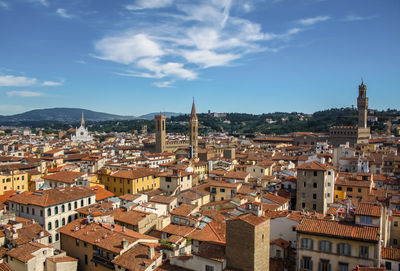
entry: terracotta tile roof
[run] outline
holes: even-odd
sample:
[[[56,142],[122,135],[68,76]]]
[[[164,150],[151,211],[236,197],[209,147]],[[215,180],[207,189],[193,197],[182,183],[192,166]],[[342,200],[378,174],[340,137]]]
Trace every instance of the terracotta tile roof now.
[[[0,271],[13,271],[10,266],[7,262],[4,262],[0,263]]]
[[[290,245],[291,244],[287,241],[281,238],[279,238],[277,239],[271,240],[271,243],[283,248],[288,248]]]
[[[26,205],[28,204],[45,207],[46,206],[50,206],[70,201],[76,200],[96,194],[88,188],[81,186],[75,186],[73,187],[67,187],[51,189],[41,191],[31,192],[26,191],[19,194],[16,194],[10,197],[8,201]]]
[[[239,172],[229,171],[225,173],[224,178],[231,179],[245,179],[249,174],[250,173],[244,172]]]
[[[298,232],[310,234],[330,236],[339,238],[352,239],[364,241],[369,242],[379,242],[379,227],[373,227],[356,225],[344,224],[336,221],[308,218],[304,218],[297,227]]]
[[[233,188],[237,188],[241,186],[241,184],[239,183],[230,183],[223,181],[211,181],[209,183],[211,188],[212,187],[218,187]]]
[[[251,213],[247,214],[245,214],[234,218],[230,220],[241,220],[246,222],[254,226],[256,226],[268,220],[269,218],[261,216],[257,216]]]
[[[155,175],[155,172],[152,170],[145,168],[137,168],[139,169],[131,170],[120,170],[110,175],[110,176],[119,178],[132,179],[136,179],[149,176]]]
[[[87,223],[85,218],[73,221],[65,226],[57,230],[62,234],[67,235],[79,240],[84,241],[91,244],[112,252],[119,253],[123,250],[122,245],[122,241],[124,240],[131,244],[139,240],[156,240],[158,239],[129,229],[127,229],[117,224]]]
[[[186,236],[195,230],[195,228],[193,227],[185,226],[183,225],[169,224],[160,231],[166,233],[180,236],[184,237]]]
[[[152,197],[149,199],[149,202],[153,202],[157,203],[168,204],[172,203],[176,198],[172,196],[165,196],[161,195],[157,195]]]
[[[71,184],[76,182],[78,178],[83,176],[87,174],[88,173],[82,172],[62,171],[49,175],[42,176],[42,179],[54,181]]]
[[[170,213],[174,215],[180,216],[184,216],[184,217],[188,216],[193,213],[192,212],[198,208],[196,205],[189,204],[183,203],[180,206],[172,210]]]
[[[221,244],[225,244],[226,242],[226,223],[224,222],[216,222],[214,221],[209,223],[201,229],[197,229],[188,235],[191,239],[196,240],[204,242],[211,242]]]
[[[108,198],[113,197],[116,195],[100,186],[96,185],[88,188],[96,194],[96,201],[101,201]]]
[[[167,261],[165,262],[154,270],[157,271],[192,271],[189,269],[187,269],[180,267],[172,265],[168,262]]]
[[[267,194],[263,194],[262,197],[269,200],[274,202],[280,205],[282,205],[290,201],[290,199],[286,198],[276,195],[275,195],[272,193],[265,193]]]
[[[382,247],[381,253],[381,257],[382,259],[386,259],[396,261],[400,261],[400,249],[398,248],[390,248]]]
[[[16,194],[10,197],[8,201],[26,205],[29,204],[43,207],[50,206],[76,200],[96,194],[88,188],[80,186],[76,186],[74,187],[69,187],[50,189],[41,191],[31,192],[26,191],[19,194]]]
[[[31,223],[27,224],[27,223],[22,226],[22,228],[18,229],[17,230],[18,237],[17,238],[13,240],[18,245],[31,242],[33,240],[37,240],[49,236],[50,234],[48,231],[44,230],[42,226],[38,223]],[[42,235],[41,237],[41,232],[43,232]]]
[[[324,164],[314,161],[312,162],[306,163],[301,165],[297,167],[297,169],[306,170],[320,170],[326,171],[324,170],[328,170],[331,168],[328,165]]]
[[[7,252],[6,254],[22,262],[27,263],[27,262],[36,257],[32,254],[44,247],[48,247],[48,246],[38,243],[32,242],[30,243],[23,244]]]
[[[367,216],[380,217],[381,215],[381,208],[383,208],[379,205],[378,205],[371,203],[359,203],[355,211],[355,215],[363,215]]]
[[[114,261],[111,262],[128,270],[140,271],[148,269],[151,264],[158,258],[163,256],[159,252],[155,251],[155,256],[151,259],[149,259],[149,248],[142,244],[137,244],[113,260]]]

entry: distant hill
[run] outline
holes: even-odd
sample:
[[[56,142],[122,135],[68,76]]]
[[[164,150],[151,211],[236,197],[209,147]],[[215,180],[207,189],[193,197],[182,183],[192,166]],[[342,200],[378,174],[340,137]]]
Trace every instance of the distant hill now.
[[[76,108],[51,108],[49,109],[38,109],[25,112],[24,113],[6,116],[0,116],[0,123],[30,122],[43,121],[49,121],[72,122],[79,122],[81,119],[81,115],[83,111],[84,115],[85,121],[97,121],[120,120],[129,120],[134,119],[134,116],[122,116],[118,115],[92,111],[91,110]]]
[[[171,116],[175,117],[176,116],[183,115],[183,113],[167,112],[153,112],[155,113],[151,113],[143,115],[136,117],[135,118],[135,119],[139,119],[150,120],[154,119],[155,115],[159,115],[161,114],[166,115],[167,118],[170,118]]]

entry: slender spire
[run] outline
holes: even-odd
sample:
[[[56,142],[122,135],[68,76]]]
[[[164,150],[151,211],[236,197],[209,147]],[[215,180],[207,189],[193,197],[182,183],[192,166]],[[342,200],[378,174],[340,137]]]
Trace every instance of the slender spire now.
[[[84,127],[85,125],[84,117],[84,113],[82,112],[81,122],[81,126]]]
[[[361,81],[362,81],[361,85],[364,85],[363,81],[363,77],[361,77]]]
[[[194,96],[193,98],[193,102],[192,106],[191,115],[192,119],[194,117],[198,118],[197,117],[195,105]]]

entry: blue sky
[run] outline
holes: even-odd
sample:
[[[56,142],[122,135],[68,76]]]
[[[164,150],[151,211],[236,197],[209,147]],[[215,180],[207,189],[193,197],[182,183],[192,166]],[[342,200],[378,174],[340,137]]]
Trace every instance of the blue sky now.
[[[361,75],[366,83],[371,109],[399,108],[400,102],[399,86],[400,70],[400,1],[396,0],[143,0],[0,0],[0,114],[8,115],[38,108],[63,107],[77,107],[116,114],[137,115],[160,111],[189,112],[193,95],[196,100],[197,111],[262,113],[280,111],[312,112],[329,108],[350,106],[356,103],[357,89]]]

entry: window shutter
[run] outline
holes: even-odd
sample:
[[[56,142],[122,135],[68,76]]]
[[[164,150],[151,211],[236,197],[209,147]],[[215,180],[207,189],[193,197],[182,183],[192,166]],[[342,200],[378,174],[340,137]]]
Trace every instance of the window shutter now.
[[[328,252],[332,252],[332,243],[330,242],[328,242]]]
[[[320,261],[318,264],[318,271],[322,271],[322,264]]]
[[[311,245],[310,243],[310,249],[313,250],[314,249],[313,245],[314,247],[314,242],[311,238],[310,241]]]
[[[313,269],[313,262],[314,261],[310,260],[310,270],[312,271]]]
[[[300,267],[303,268],[304,268],[304,259],[300,259]]]
[[[328,271],[331,271],[331,264],[329,262],[328,267]]]

